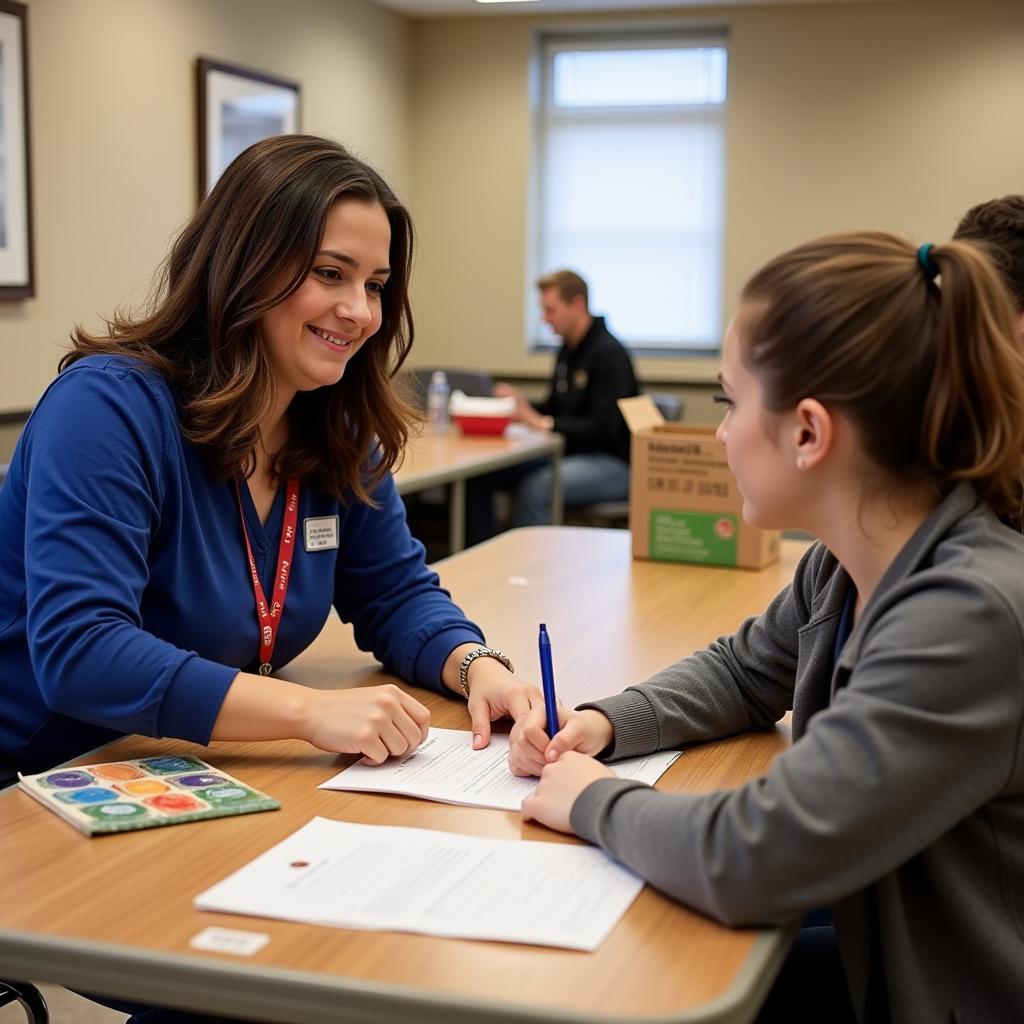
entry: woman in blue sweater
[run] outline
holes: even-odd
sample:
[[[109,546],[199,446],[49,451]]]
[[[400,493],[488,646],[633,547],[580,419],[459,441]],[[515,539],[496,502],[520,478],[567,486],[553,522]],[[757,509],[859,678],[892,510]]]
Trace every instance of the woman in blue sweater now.
[[[539,695],[513,678],[502,655],[483,646],[483,635],[442,590],[408,529],[390,471],[401,453],[412,413],[394,391],[393,376],[409,352],[413,333],[407,290],[413,232],[408,214],[379,175],[330,140],[292,135],[259,142],[234,160],[171,248],[159,301],[141,318],[116,317],[96,336],[81,329],[24,430],[0,495],[0,710],[0,773],[37,772],[125,733],[177,737],[192,741],[301,738],[326,751],[362,754],[375,763],[419,745],[429,725],[428,709],[393,685],[320,691],[284,682],[270,674],[313,642],[333,605],[354,628],[357,641],[405,681],[468,696],[476,747],[487,745],[492,718],[522,715]]]

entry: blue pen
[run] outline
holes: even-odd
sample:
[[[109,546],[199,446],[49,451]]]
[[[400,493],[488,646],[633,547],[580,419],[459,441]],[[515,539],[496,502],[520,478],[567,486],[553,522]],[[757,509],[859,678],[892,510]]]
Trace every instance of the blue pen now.
[[[550,641],[545,624],[541,624],[539,628],[539,651],[542,681],[542,687],[545,704],[547,723],[547,733],[549,738],[553,738],[559,730]]]

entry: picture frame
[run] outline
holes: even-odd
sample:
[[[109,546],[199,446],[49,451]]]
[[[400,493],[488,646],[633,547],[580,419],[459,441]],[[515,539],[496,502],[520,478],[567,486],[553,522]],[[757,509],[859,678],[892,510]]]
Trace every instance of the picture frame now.
[[[273,135],[294,133],[300,130],[300,83],[255,70],[201,57],[197,59],[198,139],[198,194],[201,202],[230,162],[249,145]]]
[[[27,54],[27,6],[12,0],[0,0],[0,300],[15,300],[33,297],[35,293],[32,229],[31,180]]]

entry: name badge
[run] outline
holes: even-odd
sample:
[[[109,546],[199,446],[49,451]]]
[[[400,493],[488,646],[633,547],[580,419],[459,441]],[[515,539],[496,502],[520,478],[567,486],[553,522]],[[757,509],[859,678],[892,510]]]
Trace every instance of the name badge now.
[[[305,519],[303,523],[304,529],[304,547],[307,552],[313,552],[322,550],[337,549],[339,545],[339,516],[330,516]]]

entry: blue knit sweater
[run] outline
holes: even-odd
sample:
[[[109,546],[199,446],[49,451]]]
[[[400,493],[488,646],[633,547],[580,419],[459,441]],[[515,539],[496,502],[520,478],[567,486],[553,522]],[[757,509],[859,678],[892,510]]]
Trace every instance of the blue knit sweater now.
[[[229,685],[239,670],[256,670],[259,630],[234,484],[211,474],[198,448],[181,437],[173,394],[163,378],[123,357],[92,356],[78,361],[55,380],[42,397],[19,440],[6,482],[0,490],[0,766],[36,772],[125,733],[177,737],[206,744]],[[344,621],[352,623],[358,644],[406,680],[441,691],[441,667],[455,645],[483,640],[425,565],[423,547],[411,537],[393,481],[388,476],[373,493],[378,509],[351,500],[347,505],[303,487],[300,497],[298,542],[274,657],[275,668],[296,656],[317,636],[333,604]],[[283,516],[283,487],[264,527],[244,486],[241,490],[244,513],[263,590],[271,592]],[[338,548],[307,551],[303,540],[305,519],[339,516]]]

